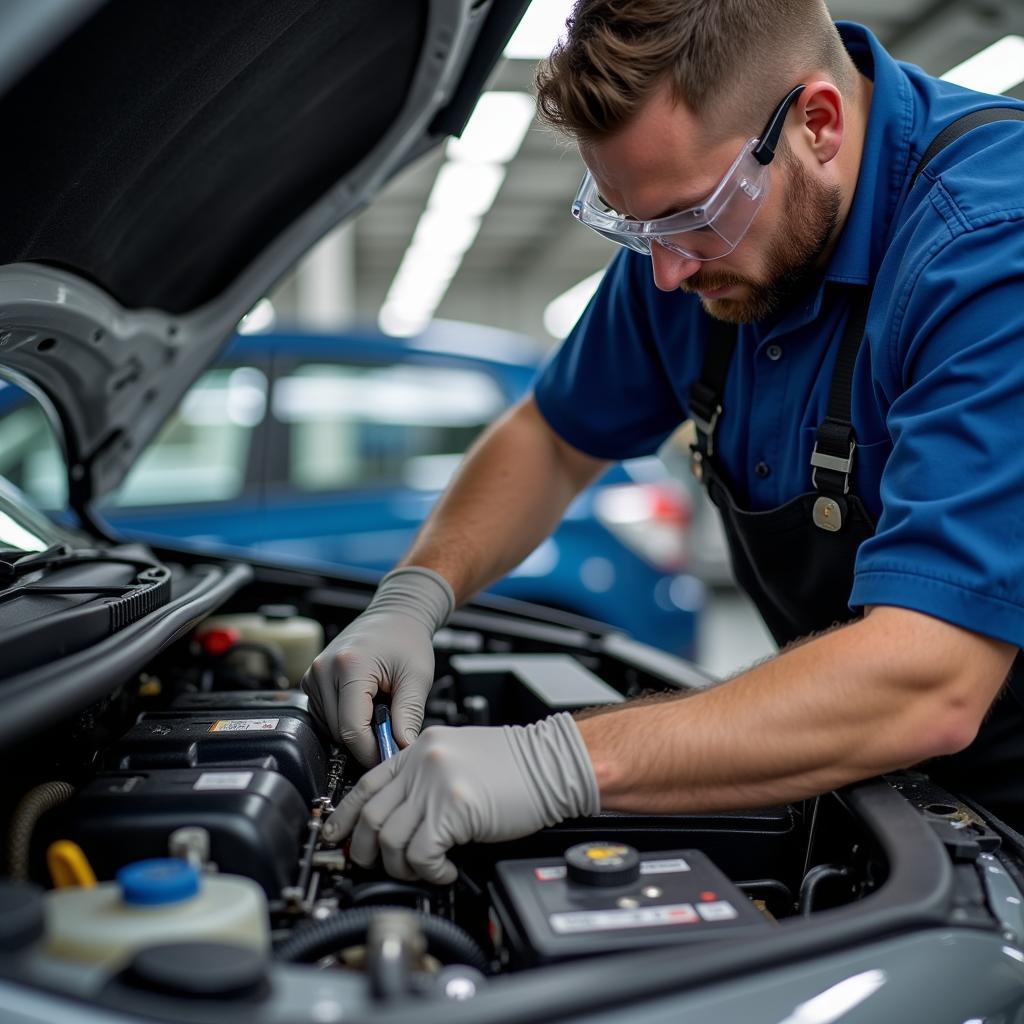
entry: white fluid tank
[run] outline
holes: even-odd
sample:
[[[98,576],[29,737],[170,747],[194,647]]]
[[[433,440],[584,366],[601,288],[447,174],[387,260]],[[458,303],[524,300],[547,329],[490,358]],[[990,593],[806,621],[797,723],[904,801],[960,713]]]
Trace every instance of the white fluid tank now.
[[[92,887],[64,888],[45,893],[46,929],[45,948],[52,957],[119,969],[137,950],[157,944],[193,941],[223,942],[266,952],[269,948],[268,913],[263,889],[251,879],[230,875],[201,875],[185,861],[169,858],[137,862],[121,870],[116,882],[104,882]]]
[[[318,621],[297,615],[293,607],[285,605],[264,605],[256,612],[212,616],[205,620],[196,631],[199,637],[213,630],[227,630],[236,633],[241,641],[263,644],[270,647],[280,654],[285,674],[292,686],[297,686],[303,675],[317,655],[323,650],[326,641],[323,628]],[[264,666],[264,661],[254,652],[240,653],[238,657],[251,673],[258,674]]]

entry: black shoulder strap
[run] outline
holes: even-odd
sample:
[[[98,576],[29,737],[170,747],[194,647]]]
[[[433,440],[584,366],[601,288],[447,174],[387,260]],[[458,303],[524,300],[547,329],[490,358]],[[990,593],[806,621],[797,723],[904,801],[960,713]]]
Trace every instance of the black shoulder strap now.
[[[853,295],[849,313],[833,370],[826,417],[818,426],[811,462],[813,486],[820,492],[838,496],[848,494],[854,453],[856,446],[855,432],[852,423],[852,389],[854,368],[863,337],[871,294],[870,287],[857,286],[852,289]]]
[[[917,166],[910,184],[910,190],[914,187],[923,170],[937,154],[952,142],[979,126],[1005,120],[1024,120],[1024,108],[1004,106],[980,109],[963,116],[949,124],[934,138]]]
[[[736,325],[708,317],[709,329],[704,358],[700,377],[691,385],[688,397],[690,415],[697,429],[699,449],[706,455],[714,454],[714,431],[722,411],[721,402],[726,380],[738,337],[738,329]]]
[[[856,441],[851,420],[851,408],[853,369],[862,338],[871,293],[869,288],[864,288],[853,304],[833,374],[827,416],[819,428],[812,469],[816,488],[846,493]],[[705,455],[712,455],[714,430],[722,413],[722,398],[738,335],[737,326],[710,319],[709,335],[700,378],[692,384],[689,393],[690,414],[697,428],[697,450]],[[945,147],[976,127],[1004,120],[1024,120],[1024,108],[995,105],[969,113],[950,123],[933,139],[915,170],[910,186],[912,190],[925,166]]]

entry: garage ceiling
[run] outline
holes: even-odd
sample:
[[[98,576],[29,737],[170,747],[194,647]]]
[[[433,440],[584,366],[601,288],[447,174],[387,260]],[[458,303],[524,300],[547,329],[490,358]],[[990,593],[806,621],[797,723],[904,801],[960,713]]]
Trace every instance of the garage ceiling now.
[[[591,232],[579,229],[568,215],[568,204],[581,176],[579,156],[535,122],[508,170],[504,183],[437,311],[438,317],[484,323],[523,332],[552,343],[543,326],[543,311],[550,300],[605,265],[612,250]],[[1006,34],[1024,34],[1024,4],[1019,0],[828,0],[833,17],[866,23],[897,58],[914,62],[930,72],[940,75]],[[373,323],[409,242],[444,157],[436,152],[398,177],[354,226],[355,312],[360,320]],[[496,71],[490,88],[529,90],[532,80],[533,62],[505,59]],[[1024,88],[1019,87],[1009,94],[1024,99]]]

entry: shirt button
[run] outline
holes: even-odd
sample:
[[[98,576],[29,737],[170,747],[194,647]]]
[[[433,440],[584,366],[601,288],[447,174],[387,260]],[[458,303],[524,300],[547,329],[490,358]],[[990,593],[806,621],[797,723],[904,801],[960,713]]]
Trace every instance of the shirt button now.
[[[776,344],[772,344],[766,348],[766,353],[769,359],[773,361],[778,361],[782,355],[782,348]]]
[[[765,461],[759,461],[755,467],[755,473],[759,478],[764,479],[771,475],[771,467]]]

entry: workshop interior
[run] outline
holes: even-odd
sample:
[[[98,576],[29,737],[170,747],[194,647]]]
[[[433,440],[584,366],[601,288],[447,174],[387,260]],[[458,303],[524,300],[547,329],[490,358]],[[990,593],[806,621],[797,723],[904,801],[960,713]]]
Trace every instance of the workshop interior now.
[[[986,809],[911,769],[782,806],[692,815],[600,811],[514,841],[456,846],[454,883],[401,882],[323,837],[324,823],[367,770],[324,727],[299,684],[316,655],[368,606],[377,569],[301,562],[187,538],[124,535],[99,511],[248,315],[270,296],[279,321],[325,333],[324,308],[304,322],[301,304],[324,265],[338,266],[331,233],[348,220],[353,312],[396,334],[424,331],[436,314],[557,343],[588,300],[609,248],[569,223],[516,291],[516,265],[497,266],[499,248],[524,250],[568,212],[578,166],[536,126],[501,175],[553,179],[518,227],[514,195],[477,214],[479,239],[429,303],[410,310],[391,285],[450,142],[463,131],[485,89],[522,93],[535,59],[509,49],[550,0],[107,0],[20,0],[0,9],[0,121],[9,147],[0,179],[10,202],[0,238],[0,376],[45,411],[66,463],[65,508],[40,512],[25,481],[0,481],[0,810],[4,839],[0,877],[0,1017],[5,1023],[150,1021],[267,1024],[424,1021],[652,1020],[945,1020],[943,1006],[979,1020],[1024,1020],[1024,838]],[[457,609],[434,637],[435,673],[423,727],[528,725],[562,711],[600,713],[634,699],[671,699],[716,685],[718,678],[775,649],[760,624],[720,649],[702,661],[694,638],[683,657],[577,608],[537,605],[513,592],[482,595]],[[1024,99],[1024,16],[1015,2],[836,2],[834,16],[867,22],[896,55],[943,73],[1001,38],[1015,39],[1016,80],[978,88]],[[716,632],[715,609],[738,602],[726,565],[702,578],[695,563],[665,570],[664,605],[706,640]],[[684,517],[691,548],[719,545],[697,504]],[[384,700],[372,718],[382,761],[398,752]],[[935,989],[906,988],[900,970],[917,979],[928,964]],[[391,196],[406,226],[377,204]],[[482,280],[505,278],[491,301]],[[546,301],[521,301],[547,281]],[[852,1015],[880,1003],[879,1017]]]

